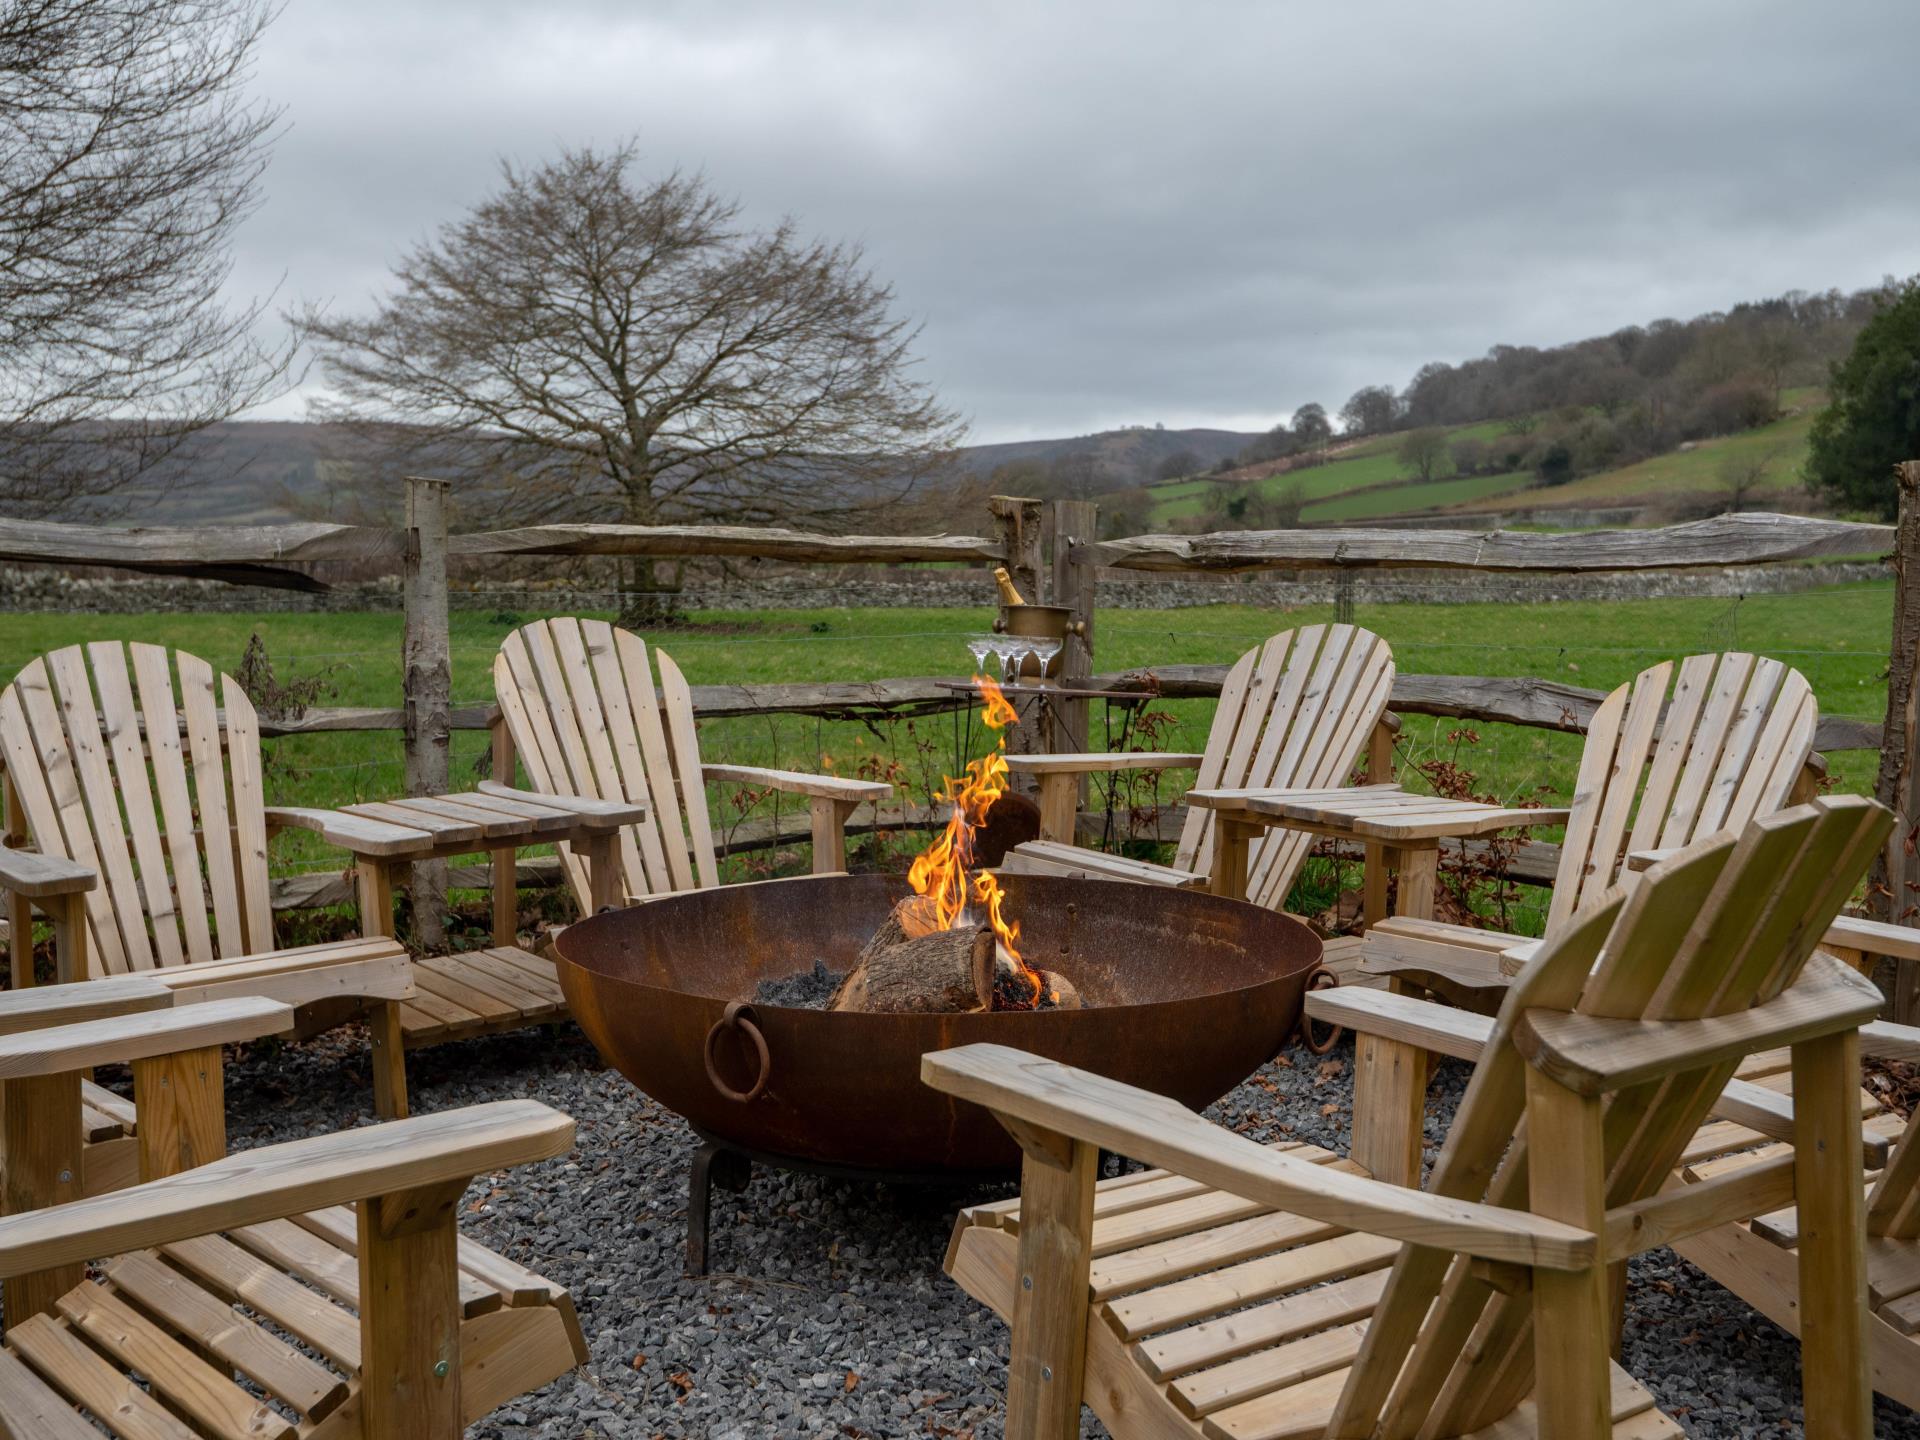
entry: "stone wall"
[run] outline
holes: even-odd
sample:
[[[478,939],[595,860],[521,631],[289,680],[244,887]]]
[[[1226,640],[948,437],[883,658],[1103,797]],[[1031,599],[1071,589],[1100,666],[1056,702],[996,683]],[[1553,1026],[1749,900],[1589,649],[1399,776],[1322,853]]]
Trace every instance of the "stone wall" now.
[[[1352,573],[1351,592],[1355,604],[1486,602],[1512,603],[1789,593],[1891,576],[1886,564],[1851,562],[1820,565],[1758,566],[1585,575],[1474,574],[1379,570]],[[402,602],[398,579],[343,585],[318,595],[166,577],[101,578],[67,574],[39,567],[0,568],[0,610],[95,613],[397,610]],[[987,570],[891,569],[887,567],[816,568],[790,573],[698,582],[681,593],[681,604],[689,611],[786,609],[979,607],[993,603],[993,584]],[[1159,577],[1103,570],[1097,604],[1114,608],[1182,608],[1222,603],[1282,607],[1329,603],[1334,597],[1335,578],[1326,571],[1234,577]],[[608,593],[597,588],[585,603],[561,586],[488,583],[483,590],[464,591],[456,580],[449,599],[455,608],[548,613],[582,603],[605,609]]]

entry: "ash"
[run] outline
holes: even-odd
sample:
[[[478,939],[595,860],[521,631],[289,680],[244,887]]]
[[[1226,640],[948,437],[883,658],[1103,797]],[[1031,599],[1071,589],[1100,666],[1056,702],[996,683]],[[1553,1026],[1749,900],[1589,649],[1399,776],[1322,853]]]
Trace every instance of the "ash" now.
[[[831,972],[822,960],[816,959],[811,970],[783,977],[761,981],[754,994],[754,1003],[790,1008],[825,1009],[832,997],[846,977],[846,972]]]
[[[1005,1326],[943,1276],[940,1260],[958,1207],[1012,1194],[1012,1187],[897,1188],[758,1169],[744,1194],[714,1193],[712,1275],[684,1278],[686,1173],[699,1142],[684,1122],[607,1069],[572,1025],[415,1051],[407,1059],[416,1113],[526,1095],[575,1116],[579,1145],[569,1156],[481,1178],[461,1204],[461,1230],[572,1290],[591,1350],[588,1366],[477,1421],[468,1440],[925,1440],[925,1436],[1002,1440],[1008,1337]],[[1630,1261],[1625,1363],[1695,1440],[1801,1436],[1799,1344],[1669,1251],[1653,1250]],[[226,1090],[230,1144],[235,1151],[368,1122],[372,1095],[364,1031],[345,1029],[304,1043],[251,1046],[231,1063]],[[1207,1112],[1210,1118],[1257,1141],[1297,1139],[1347,1151],[1353,1054],[1348,1040],[1324,1059],[1292,1047]],[[1443,1137],[1469,1070],[1442,1062],[1427,1095],[1429,1156]],[[1873,1432],[1881,1440],[1920,1440],[1920,1415],[1877,1399]],[[101,1071],[102,1082],[126,1091],[126,1072]],[[1106,1434],[1088,1414],[1084,1436]]]

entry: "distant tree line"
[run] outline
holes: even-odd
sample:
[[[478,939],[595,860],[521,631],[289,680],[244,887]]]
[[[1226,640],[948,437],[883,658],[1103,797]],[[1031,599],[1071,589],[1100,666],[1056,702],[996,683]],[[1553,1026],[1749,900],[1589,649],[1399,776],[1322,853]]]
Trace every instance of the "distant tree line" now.
[[[1844,357],[1888,290],[1884,287],[1850,294],[1797,292],[1683,320],[1664,319],[1556,347],[1496,345],[1483,357],[1456,364],[1424,364],[1401,391],[1383,383],[1360,388],[1339,409],[1340,437],[1360,438],[1405,432],[1397,455],[1409,476],[1428,481],[1445,475],[1530,470],[1547,485],[1663,453],[1685,442],[1738,432],[1777,419],[1787,388],[1824,382],[1830,367]],[[1332,438],[1325,411],[1315,403],[1254,441],[1235,458],[1238,466],[1314,457]],[[1446,437],[1447,428],[1497,421],[1499,435]]]

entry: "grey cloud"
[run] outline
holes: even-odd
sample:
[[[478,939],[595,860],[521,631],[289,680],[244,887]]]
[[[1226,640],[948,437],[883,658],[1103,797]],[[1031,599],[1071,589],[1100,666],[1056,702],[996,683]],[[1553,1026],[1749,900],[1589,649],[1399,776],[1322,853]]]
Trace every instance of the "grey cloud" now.
[[[392,257],[488,191],[498,156],[535,160],[560,145],[639,135],[650,162],[702,170],[762,221],[793,212],[811,232],[858,241],[924,327],[925,371],[986,439],[1078,431],[1126,421],[1267,424],[1309,398],[1335,405],[1361,383],[1401,383],[1424,360],[1474,355],[1496,341],[1547,344],[1793,288],[1853,287],[1918,269],[1920,128],[1905,72],[1920,45],[1920,12],[1907,3],[1484,4],[1026,3],[431,4],[421,0],[292,0],[260,55],[258,89],[288,106],[291,125],[268,175],[269,202],[244,230],[235,286],[352,307],[380,288]]]

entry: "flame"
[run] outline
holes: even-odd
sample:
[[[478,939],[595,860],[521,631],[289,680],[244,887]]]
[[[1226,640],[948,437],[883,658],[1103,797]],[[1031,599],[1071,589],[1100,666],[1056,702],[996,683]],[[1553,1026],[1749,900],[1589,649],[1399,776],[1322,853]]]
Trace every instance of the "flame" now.
[[[952,815],[943,833],[911,863],[908,879],[914,892],[931,900],[936,928],[953,928],[966,920],[970,902],[981,904],[1000,947],[1018,970],[1019,979],[1032,989],[1026,1006],[1037,1004],[1043,987],[1040,975],[1025,964],[1018,948],[1020,924],[1004,915],[1004,896],[995,876],[987,872],[971,873],[975,831],[983,824],[992,805],[1007,790],[1008,768],[1004,757],[1005,735],[1000,733],[994,752],[967,764],[963,777],[947,777],[940,798],[952,802]],[[1002,732],[1019,718],[998,684],[983,674],[973,677],[983,699],[983,721],[990,730]]]

